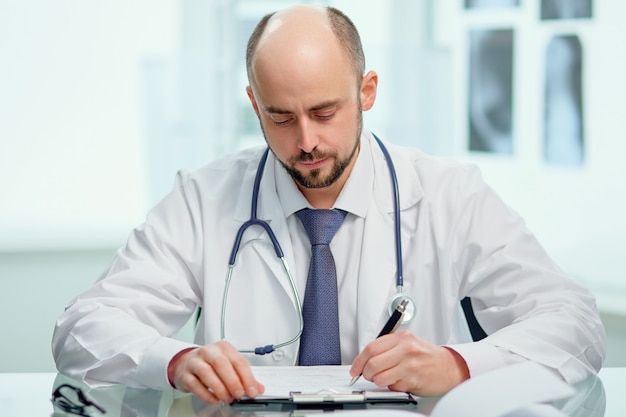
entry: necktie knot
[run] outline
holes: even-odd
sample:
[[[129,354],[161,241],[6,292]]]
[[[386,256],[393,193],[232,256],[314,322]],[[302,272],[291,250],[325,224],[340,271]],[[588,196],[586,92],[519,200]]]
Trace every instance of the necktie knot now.
[[[333,209],[304,209],[296,213],[303,225],[308,235],[311,245],[329,245],[345,217],[347,213],[345,211]]]

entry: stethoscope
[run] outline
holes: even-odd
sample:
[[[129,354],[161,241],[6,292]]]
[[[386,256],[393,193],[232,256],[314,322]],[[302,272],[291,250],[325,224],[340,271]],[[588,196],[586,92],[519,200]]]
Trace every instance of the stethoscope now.
[[[304,325],[301,302],[294,281],[280,245],[270,226],[266,221],[257,218],[258,199],[261,180],[269,152],[269,147],[262,155],[257,169],[253,188],[250,219],[243,223],[236,235],[230,257],[222,302],[220,336],[222,340],[226,340],[225,333],[225,318],[228,293],[237,256],[244,232],[251,226],[256,225],[264,228],[270,239],[287,277],[294,297],[299,323],[297,334],[290,339],[281,343],[257,347],[253,349],[238,350],[243,353],[252,353],[263,355],[296,342],[301,336]],[[390,317],[403,300],[408,300],[402,322],[409,323],[415,315],[415,302],[411,297],[403,293],[403,283],[400,210],[398,182],[394,166],[388,151],[380,139],[374,135],[375,139],[384,155],[389,169],[394,203],[394,221],[396,261],[396,292],[388,302],[388,312]]]

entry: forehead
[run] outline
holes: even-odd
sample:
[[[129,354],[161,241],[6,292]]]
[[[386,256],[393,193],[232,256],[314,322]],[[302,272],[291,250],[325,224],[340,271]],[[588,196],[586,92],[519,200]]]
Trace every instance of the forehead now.
[[[352,91],[356,84],[355,72],[346,51],[340,44],[330,25],[325,13],[315,8],[301,8],[297,7],[282,14],[278,14],[271,19],[265,32],[259,41],[252,61],[250,83],[257,100],[262,99],[287,100],[297,98],[314,102],[327,100],[346,94],[345,90]]]
[[[256,99],[266,105],[283,108],[288,108],[297,105],[312,107],[322,102],[338,100],[344,97],[355,95],[357,86],[354,71],[337,43],[321,45],[297,44],[288,42],[280,44],[278,48],[260,50],[253,64],[253,75],[250,80],[252,89]]]
[[[356,96],[356,91],[354,78],[348,75],[338,75],[337,72],[330,71],[322,72],[304,71],[295,76],[281,72],[265,73],[259,74],[253,87],[253,92],[258,103],[264,110],[296,111],[300,109],[313,110],[340,103],[348,99]]]

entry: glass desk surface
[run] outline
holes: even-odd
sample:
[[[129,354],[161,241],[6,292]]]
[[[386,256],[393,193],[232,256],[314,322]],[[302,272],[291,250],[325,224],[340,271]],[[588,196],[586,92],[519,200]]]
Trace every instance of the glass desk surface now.
[[[290,412],[281,412],[264,409],[258,412],[234,407],[217,407],[205,405],[194,397],[178,393],[114,386],[106,388],[90,389],[64,376],[53,373],[0,373],[0,417],[56,417],[77,415],[64,412],[52,405],[51,399],[53,391],[62,384],[67,383],[83,388],[87,396],[106,410],[106,414],[102,414],[91,407],[86,407],[87,415],[110,417],[114,416],[177,417],[200,416],[227,416],[231,417],[253,415],[290,415]],[[622,417],[626,415],[626,367],[618,368],[603,368],[598,377],[592,377],[576,385],[577,393],[570,398],[555,403],[566,415],[580,417]],[[417,407],[411,410],[428,415],[438,398],[419,398]],[[393,415],[393,410],[389,410],[385,415]],[[362,410],[362,414],[367,414],[369,410]],[[335,412],[341,415],[341,409]],[[291,415],[301,415],[299,412]]]

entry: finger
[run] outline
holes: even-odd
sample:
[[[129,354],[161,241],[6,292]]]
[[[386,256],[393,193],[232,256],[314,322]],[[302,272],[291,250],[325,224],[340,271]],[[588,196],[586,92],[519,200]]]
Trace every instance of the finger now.
[[[363,354],[365,353],[361,352],[355,358],[353,362],[349,371],[350,376],[354,378],[355,377],[361,375],[364,367],[367,362],[367,357]]]
[[[216,343],[223,355],[217,358],[212,364],[215,371],[222,381],[232,397],[238,399],[242,398],[247,394],[250,398],[254,398],[260,393],[264,392],[264,386],[255,380],[248,362],[243,355],[226,341]]]
[[[265,387],[253,377],[251,368],[246,358],[230,344],[227,342],[223,341],[216,344],[223,356],[216,358],[212,365],[215,371],[233,398],[239,399],[247,395],[252,399],[265,391]]]
[[[229,359],[229,363],[238,379],[237,381],[243,389],[245,391],[239,396],[234,394],[235,398],[241,398],[244,394],[251,398],[253,398],[265,391],[264,385],[257,381],[254,377],[249,363],[245,357],[231,345],[227,341],[218,342],[219,346],[227,356]]]
[[[407,360],[407,353],[404,348],[404,342],[406,338],[399,336],[392,337],[390,334],[389,337],[385,336],[381,337],[382,340],[378,341],[373,348],[374,353],[365,365],[363,371],[363,376],[368,380],[373,382],[377,385],[382,387],[395,383],[400,378],[402,373],[405,371],[403,361]]]
[[[230,373],[226,370],[227,366],[221,363],[225,361],[223,358],[219,358],[210,363],[208,362],[204,363],[202,367],[194,370],[193,372],[207,389],[210,389],[219,400],[227,404],[232,403],[235,397],[231,392],[239,390],[239,391],[243,391],[239,383],[240,388],[232,387],[233,375],[234,372],[230,366]],[[235,380],[239,380],[235,375]]]
[[[198,379],[200,383],[204,385],[205,389],[210,392],[220,401],[226,404],[232,403],[234,399],[230,394],[227,388],[221,380],[214,372],[209,373],[204,371],[198,374]]]
[[[203,401],[210,404],[218,404],[220,400],[203,382],[193,375],[189,374],[186,378],[185,384],[187,391],[193,394],[199,398]]]
[[[368,362],[376,353],[376,349],[372,345],[373,342],[371,342],[356,356],[353,362],[349,372],[352,377],[355,377],[362,374],[364,369]]]
[[[229,350],[230,363],[240,382],[248,397],[253,398],[262,393],[265,392],[265,387],[254,378],[250,365],[244,356],[238,351],[231,346],[227,349]]]
[[[365,368],[364,377],[380,387],[388,387],[397,383],[402,379],[405,372],[401,364],[401,359],[389,354],[384,354],[377,357],[376,363],[371,362],[371,367]]]
[[[391,348],[395,346],[393,335],[386,335],[375,339],[364,348],[354,360],[350,370],[350,375],[354,377],[358,375],[364,375],[364,371],[370,360]]]
[[[265,391],[265,386],[255,379],[250,366],[247,360],[237,351],[238,355],[231,362],[232,365],[244,389],[247,396],[251,398],[254,398]]]

